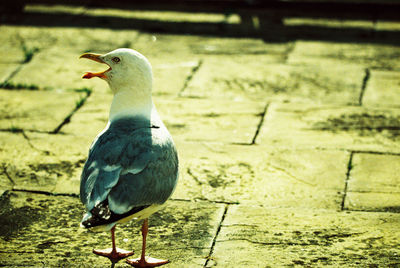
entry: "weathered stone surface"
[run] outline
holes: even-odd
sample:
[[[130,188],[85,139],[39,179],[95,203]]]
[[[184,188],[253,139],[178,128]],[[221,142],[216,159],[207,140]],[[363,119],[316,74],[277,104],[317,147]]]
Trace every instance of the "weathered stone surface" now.
[[[355,154],[353,158],[352,165],[353,167],[351,171],[347,189],[346,204],[346,209],[357,210],[400,211],[400,180],[398,176],[400,169],[398,164],[400,160],[400,156],[392,155]]]
[[[62,266],[104,267],[111,264],[107,259],[97,256],[92,253],[93,248],[99,249],[111,247],[111,241],[109,233],[91,233],[78,227],[84,210],[78,198],[73,197],[45,195],[17,192],[9,192],[4,195],[0,202],[1,225],[0,232],[0,264],[8,267],[25,266],[23,265],[53,267]],[[170,267],[203,267],[205,258],[208,254],[223,211],[223,205],[201,202],[193,203],[182,201],[169,201],[167,207],[150,218],[150,226],[148,238],[148,249],[146,253],[154,257],[167,258],[171,261]],[[116,243],[118,247],[135,251],[135,256],[140,255],[141,244],[140,225],[134,221],[116,228]],[[122,267],[130,267],[122,261],[116,265]]]
[[[344,208],[349,210],[364,211],[392,212],[399,213],[400,211],[400,193],[370,192],[348,192],[345,199]]]
[[[9,78],[12,73],[19,67],[19,64],[6,64],[0,63],[0,83],[4,82],[5,80]]]
[[[400,166],[397,164],[400,163],[400,156],[394,155],[383,155],[367,154],[361,153],[363,154],[355,154],[352,163],[352,168],[348,184],[348,190],[358,192],[373,192],[396,193],[400,193],[400,179],[398,175],[400,172]]]
[[[107,52],[119,47],[130,47],[134,41],[138,38],[138,32],[134,30],[115,30],[98,28],[72,27],[41,27],[19,26],[7,26],[0,30],[4,35],[3,39],[8,46],[21,48],[23,52],[22,46],[29,50],[36,50],[35,56],[38,52],[45,51],[52,48],[58,47],[61,51],[61,57],[64,51],[72,50],[79,54],[85,52],[90,51],[100,53]],[[76,17],[71,19],[76,21]],[[59,15],[59,19],[63,16]]]
[[[0,61],[1,65],[4,64],[17,64],[22,63],[25,59],[20,36],[14,34],[14,30],[9,27],[10,26],[0,25],[0,40],[2,48],[0,51]]]
[[[54,91],[41,91],[19,90],[0,90],[0,129],[25,129],[50,132],[56,129],[63,121],[75,108],[78,101],[85,96],[81,93],[76,92]]]
[[[135,49],[136,49],[145,55],[163,55],[171,57],[169,58],[183,57],[187,60],[194,57],[210,55],[235,55],[236,58],[240,55],[263,55],[264,58],[268,58],[275,61],[283,62],[287,54],[291,47],[291,44],[283,43],[282,44],[266,43],[259,39],[239,38],[225,38],[198,36],[191,35],[189,36],[182,35],[164,34],[152,33],[154,34],[141,34],[137,41],[135,43]]]
[[[98,79],[94,79],[89,82],[87,79],[81,79],[82,75],[87,71],[99,71],[106,70],[108,67],[104,65],[87,60],[79,59],[79,56],[83,53],[72,49],[65,49],[60,52],[60,48],[56,47],[40,51],[38,54],[33,57],[32,61],[24,65],[21,69],[10,81],[15,84],[33,84],[45,89],[65,89],[96,88],[96,89],[105,91],[107,89],[106,84]]]
[[[177,146],[181,161],[181,178],[178,184],[174,197],[186,199],[203,199],[224,202],[255,204],[261,204],[266,207],[304,207],[340,209],[349,153],[334,151],[299,150],[270,150],[257,147],[214,144],[203,143],[200,147],[197,143],[182,143],[178,141]]]
[[[5,189],[13,189],[43,191],[63,193],[79,193],[79,179],[81,170],[90,144],[71,136],[63,135],[53,135],[41,133],[28,133],[30,132],[16,133],[0,132],[0,161],[1,165],[0,176],[0,183],[6,187]]]
[[[289,56],[288,63],[293,64],[308,64],[313,63],[317,64],[321,62],[321,60],[332,59],[337,60],[337,64],[343,63],[354,64],[370,68],[375,68],[391,70],[398,69],[400,65],[396,59],[400,50],[399,46],[380,44],[369,44],[347,43],[324,42],[306,41],[297,41],[293,51]]]
[[[259,39],[237,38],[204,38],[193,44],[191,44],[191,50],[193,54],[208,55],[235,55],[236,58],[239,55],[265,55],[269,55],[270,59],[275,61],[284,62],[292,46],[291,43],[269,43]]]
[[[152,65],[154,82],[153,85],[153,96],[159,96],[163,97],[168,96],[176,96],[183,90],[187,83],[187,79],[192,75],[192,70],[196,68],[200,65],[200,60],[196,58],[186,58],[182,57],[172,58],[169,56],[159,57],[161,56],[155,56],[150,53],[146,55]]]
[[[227,143],[251,143],[259,122],[261,119],[260,114],[263,110],[264,103],[258,102],[236,102],[217,100],[212,102],[203,100],[180,98],[168,98],[165,96],[156,96],[154,99],[157,109],[169,130],[175,139],[183,139],[189,141],[215,141]],[[88,99],[86,104],[72,117],[71,122],[62,128],[62,132],[74,135],[81,138],[91,140],[106,126],[109,114],[109,109],[112,99],[112,95],[108,94],[96,94],[96,91]],[[90,128],[86,127],[90,124]]]
[[[348,65],[324,62],[299,66],[282,64],[277,64],[277,60],[271,59],[271,55],[259,55],[255,56],[218,57],[206,58],[203,64],[183,93],[184,96],[207,98],[214,97],[234,99],[256,99],[305,102],[320,102],[341,103],[345,104],[357,102],[362,83],[364,71],[360,66]],[[347,73],[352,73],[351,77]]]
[[[264,103],[257,102],[233,101],[216,100],[211,102],[206,100],[188,99],[181,98],[169,100],[167,99],[157,98],[155,101],[159,112],[169,130],[175,139],[183,139],[187,141],[214,141],[226,143],[251,143],[261,118],[260,115],[264,108]]]
[[[363,104],[367,105],[383,107],[384,106],[395,107],[399,107],[400,103],[400,98],[398,93],[400,90],[400,72],[388,71],[384,71],[372,70],[366,89],[363,99]]]
[[[113,96],[112,96],[111,92],[98,92],[97,89],[94,89],[92,94],[87,99],[84,106],[83,106],[75,113],[71,119],[70,123],[65,125],[61,130],[61,132],[71,135],[75,136],[76,138],[85,140],[90,143],[99,133],[102,130],[106,127],[108,121],[109,111]]]
[[[258,141],[259,144],[283,148],[326,148],[360,150],[370,150],[384,152],[400,152],[399,135],[398,127],[400,124],[399,118],[400,110],[394,109],[348,106],[331,106],[292,104],[273,104],[269,107]]]
[[[237,206],[233,205],[229,208],[218,237],[209,267],[266,267],[289,266],[337,266],[344,265],[348,267],[373,266],[383,266],[398,265],[400,261],[400,250],[397,246],[400,235],[400,214],[382,213],[344,212],[338,213],[334,211],[318,210],[268,209],[261,207]]]

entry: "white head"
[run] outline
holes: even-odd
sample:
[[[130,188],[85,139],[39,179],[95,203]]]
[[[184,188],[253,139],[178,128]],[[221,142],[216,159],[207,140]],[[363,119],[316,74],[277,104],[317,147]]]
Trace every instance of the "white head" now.
[[[88,53],[83,54],[80,58],[87,58],[102,63],[106,64],[110,67],[105,71],[96,73],[88,72],[82,77],[88,79],[98,77],[108,82],[109,85],[114,94],[114,98],[110,110],[110,121],[125,116],[142,116],[147,118],[151,117],[153,112],[155,111],[151,96],[153,76],[151,66],[148,60],[141,54],[135,50],[124,48],[120,48],[103,55]]]
[[[114,94],[124,90],[132,90],[139,91],[138,94],[143,93],[141,91],[146,91],[151,94],[152,84],[152,70],[149,61],[141,54],[135,50],[124,48],[120,48],[103,55],[88,53],[83,54],[80,58],[87,58],[98,62],[107,64],[110,68],[104,72],[94,73],[88,72],[82,77],[88,79],[95,77],[98,77],[107,81]]]

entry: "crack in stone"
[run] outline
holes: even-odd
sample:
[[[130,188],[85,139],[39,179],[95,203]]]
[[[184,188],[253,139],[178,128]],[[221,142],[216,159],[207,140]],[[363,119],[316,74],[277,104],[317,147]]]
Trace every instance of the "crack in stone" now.
[[[181,97],[183,93],[186,89],[188,85],[193,78],[194,76],[198,71],[202,65],[204,60],[200,59],[197,64],[197,65],[193,67],[190,74],[188,75],[182,88],[178,94],[179,97]]]
[[[204,268],[206,268],[210,260],[212,260],[212,256],[214,251],[215,243],[216,245],[217,238],[221,230],[225,217],[226,217],[229,205],[227,204],[226,203],[224,210],[224,212],[221,218],[221,220],[218,227],[211,246],[210,251],[207,257],[206,256],[206,261],[204,265]]]
[[[41,152],[47,155],[53,155],[50,151],[44,150],[42,150],[34,146],[30,140],[30,139],[26,134],[24,130],[21,130],[21,133],[24,138],[27,142],[30,147],[35,150],[39,152]]]
[[[10,75],[0,84],[4,85],[8,83],[15,75],[17,75],[24,65],[30,62],[35,54],[36,53],[40,50],[37,48],[35,48],[29,49],[26,45],[22,37],[18,35],[17,37],[19,40],[22,51],[23,49],[24,54],[24,58],[23,62],[19,64],[20,65],[16,67],[14,71],[10,73]]]
[[[208,199],[203,197],[204,198],[194,198],[194,201],[204,201],[212,203],[220,204],[231,205],[239,205],[240,203],[241,202],[229,201],[213,200]]]
[[[70,197],[79,198],[79,194],[71,193],[55,193],[46,191],[36,190],[17,189],[13,189],[12,191],[28,193],[38,194],[50,196],[65,196]]]
[[[353,167],[353,160],[354,152],[350,152],[349,160],[346,175],[345,183],[344,187],[342,200],[341,205],[341,211],[345,210],[345,200],[347,196],[348,188],[348,183],[350,178],[350,174]]]
[[[226,228],[233,227],[257,227],[260,225],[254,224],[242,224],[236,223],[238,224],[230,224],[224,225],[223,223],[222,227],[228,227]]]
[[[3,174],[5,174],[5,175],[12,184],[13,188],[15,186],[15,182],[14,181],[10,175],[7,170],[7,167],[5,163],[2,164]]]
[[[268,242],[254,241],[250,239],[246,238],[235,238],[237,239],[221,240],[216,241],[219,243],[235,241],[245,241],[253,244],[266,245],[271,245],[278,246],[276,245],[289,246],[314,246],[317,244],[307,243],[303,243],[285,242]]]
[[[187,174],[191,176],[199,186],[203,185],[203,183],[197,178],[198,177],[194,175],[191,170],[189,166],[187,169]]]
[[[270,163],[267,165],[272,168],[285,174],[296,181],[316,188],[317,184],[313,184],[303,180],[293,175],[287,171],[283,168],[273,165]]]
[[[17,67],[16,67],[14,71],[10,73],[10,74],[1,84],[1,85],[5,85],[19,72],[22,68],[24,64],[23,62],[22,64],[21,64]]]
[[[363,106],[362,105],[363,96],[364,96],[368,81],[369,81],[370,77],[371,73],[370,75],[370,71],[367,67],[365,70],[365,74],[363,79],[362,84],[361,90],[358,102],[358,103],[359,106]]]
[[[260,117],[261,117],[255,133],[253,137],[252,141],[250,145],[254,145],[256,144],[256,140],[262,127],[264,123],[267,112],[268,110],[269,104],[268,102],[265,106],[263,111],[260,115]]]
[[[71,112],[53,131],[49,132],[49,134],[58,134],[63,126],[69,123],[74,114],[82,107],[83,107],[87,100],[90,96],[92,92],[91,90],[82,90],[87,94],[77,102],[75,108]]]

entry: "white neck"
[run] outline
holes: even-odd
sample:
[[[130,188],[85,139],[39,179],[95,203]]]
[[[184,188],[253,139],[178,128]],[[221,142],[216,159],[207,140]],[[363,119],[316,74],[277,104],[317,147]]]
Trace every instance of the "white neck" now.
[[[111,122],[122,117],[129,116],[140,116],[151,120],[152,114],[156,111],[153,103],[151,95],[147,93],[130,90],[120,90],[115,94],[111,105],[109,119]]]

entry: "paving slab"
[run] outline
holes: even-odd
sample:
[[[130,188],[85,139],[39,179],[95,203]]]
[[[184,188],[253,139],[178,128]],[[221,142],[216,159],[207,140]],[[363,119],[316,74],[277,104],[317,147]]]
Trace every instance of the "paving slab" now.
[[[29,63],[23,65],[19,72],[10,80],[11,83],[16,84],[32,84],[44,89],[61,89],[65,90],[85,88],[95,88],[99,90],[107,91],[107,87],[105,83],[101,83],[100,79],[94,79],[90,81],[81,78],[86,71],[93,71],[93,72],[106,70],[109,67],[87,60],[79,59],[79,56],[83,53],[75,50],[66,48],[62,50],[57,47],[55,48],[51,48],[38,52]]]
[[[354,154],[352,164],[352,168],[348,182],[347,193],[345,205],[345,209],[356,210],[379,211],[400,211],[400,179],[398,175],[400,172],[399,166],[400,156],[394,155],[357,154]]]
[[[240,101],[235,102],[220,100],[216,100],[212,101],[181,98],[169,100],[160,98],[155,100],[159,112],[169,130],[175,139],[183,139],[187,141],[211,141],[227,143],[243,143],[250,144],[257,129],[265,104],[260,102]]]
[[[400,152],[398,130],[399,122],[398,117],[400,110],[396,109],[368,107],[350,106],[316,105],[298,104],[271,104],[269,108],[260,133],[257,143],[268,146],[272,146],[282,148],[324,148],[354,150],[368,150],[380,152]]]
[[[193,75],[193,70],[197,68],[201,65],[201,60],[195,57],[187,58],[178,56],[174,58],[167,56],[159,56],[149,53],[145,55],[151,63],[153,72],[153,96],[163,96],[167,97],[178,96],[187,84],[187,80]]]
[[[262,205],[268,207],[328,208],[335,210],[340,209],[345,181],[349,154],[342,151],[292,150],[279,150],[267,149],[254,146],[225,145],[216,143],[206,143],[198,144],[178,141],[177,145],[181,161],[181,177],[173,197],[194,200],[209,200],[221,202]]]
[[[86,160],[91,141],[71,135],[51,135],[39,133],[27,133],[30,143],[36,148],[45,152],[50,152],[49,157],[40,159],[40,160],[30,164],[29,166],[34,173],[39,173],[44,178],[55,178],[52,184],[50,184],[52,187],[50,191],[57,194],[79,194],[80,178],[84,163]],[[13,189],[27,189],[26,187],[16,186]],[[28,185],[32,185],[31,181]]]
[[[399,70],[400,65],[396,59],[400,51],[400,47],[395,45],[385,44],[366,44],[335,42],[302,41],[296,41],[295,47],[288,57],[288,63],[295,64],[309,64],[315,62],[317,63],[325,59],[335,59],[344,63],[356,64],[367,68],[391,70]]]
[[[62,266],[101,267],[109,266],[110,262],[105,258],[97,256],[92,253],[93,248],[99,249],[111,247],[111,241],[109,232],[96,233],[90,232],[78,227],[84,210],[78,198],[74,197],[45,195],[11,191],[2,196],[0,203],[1,224],[0,237],[0,264],[7,267],[34,266],[58,267]],[[150,219],[147,253],[157,258],[167,258],[172,262],[164,267],[203,267],[224,210],[223,205],[204,202],[193,203],[182,201],[169,201],[165,209],[153,215]],[[141,245],[140,224],[132,221],[116,228],[116,243],[118,247],[135,251],[135,256],[139,256]],[[122,261],[115,267],[130,267]]]
[[[235,55],[236,58],[240,55],[261,55],[268,54],[276,61],[283,62],[285,59],[287,54],[291,47],[291,43],[269,43],[265,42],[260,39],[242,38],[225,38],[190,35],[181,35],[154,33],[149,34],[141,33],[135,44],[135,49],[141,52],[145,55],[149,54],[158,56],[163,55],[168,55],[172,58],[177,57],[184,57],[186,58],[211,55]]]
[[[11,189],[15,187],[30,190],[38,190],[49,191],[54,188],[56,180],[56,174],[48,174],[48,176],[43,176],[44,171],[34,167],[39,167],[48,156],[49,152],[44,151],[40,151],[31,147],[28,140],[20,133],[14,133],[0,132],[1,151],[0,152],[2,169],[0,179],[2,185],[7,187],[3,189]],[[36,172],[31,169],[35,168]]]
[[[362,101],[364,105],[376,106],[381,107],[385,106],[388,107],[399,107],[400,102],[400,98],[398,93],[400,90],[400,72],[388,71],[372,70],[370,76],[365,92],[364,96]]]
[[[208,267],[270,267],[293,266],[344,266],[349,267],[372,266],[395,266],[400,264],[400,251],[398,247],[400,215],[395,213],[336,212],[329,210],[268,209],[261,207],[252,207],[240,205],[231,205],[228,210],[221,229],[217,238],[213,254]]]
[[[138,31],[132,30],[117,30],[83,27],[68,27],[67,25],[63,27],[50,27],[12,26],[5,26],[0,28],[0,32],[4,33],[3,37],[2,37],[5,42],[4,45],[19,48],[23,51],[22,46],[24,46],[28,49],[36,49],[40,51],[49,49],[53,47],[57,47],[62,51],[66,49],[73,50],[81,53],[86,52],[89,50],[99,53],[107,52],[119,47],[128,47],[138,38]],[[61,18],[62,14],[58,17]]]
[[[357,103],[361,89],[364,71],[360,66],[345,64],[338,66],[336,62],[323,61],[314,64],[294,65],[280,64],[272,55],[244,56],[231,57],[215,57],[205,59],[201,67],[188,85],[182,95],[187,96],[201,98],[248,99],[252,100],[259,99],[292,102],[303,102],[340,103],[344,104]],[[347,73],[352,73],[351,77]]]
[[[227,143],[251,143],[258,124],[261,119],[260,114],[263,110],[264,103],[256,102],[240,102],[214,101],[180,98],[169,98],[163,95],[153,97],[158,111],[167,127],[175,139],[183,139],[189,141],[215,141]],[[88,100],[87,104],[75,114],[70,123],[62,129],[63,132],[79,136],[85,139],[93,139],[107,124],[112,95],[97,95],[94,93]],[[87,128],[88,123],[94,126],[90,128]]]
[[[53,135],[44,133],[26,132],[20,133],[0,132],[0,146],[1,144],[0,159],[1,166],[0,175],[0,184],[8,188],[4,189],[14,189],[32,191],[44,191],[61,193],[76,194],[79,192],[79,181],[80,175],[87,153],[90,144],[71,136],[63,135]]]
[[[106,127],[108,121],[109,111],[113,96],[111,91],[105,92],[98,91],[96,87],[90,96],[86,101],[84,105],[76,112],[74,114],[69,123],[64,126],[61,130],[61,132],[66,134],[75,136],[76,138],[90,142]]]
[[[11,75],[14,72],[19,68],[20,64],[14,63],[0,63],[0,83],[2,83],[6,81]]]
[[[77,102],[85,96],[82,93],[70,91],[48,91],[26,90],[0,90],[0,129],[26,129],[40,131],[50,132],[56,129],[63,121],[75,108]]]
[[[2,45],[2,49],[0,51],[0,63],[5,64],[17,64],[21,63],[25,60],[25,56],[23,51],[21,42],[22,38],[16,34],[14,30],[8,26],[0,25],[0,41]]]
[[[65,49],[60,54],[60,47],[39,51],[32,61],[21,68],[21,69],[10,82],[17,84],[34,84],[43,88],[58,89],[65,89],[92,88],[97,91],[108,92],[108,84],[98,79],[92,79],[89,81],[80,77],[87,71],[100,71],[105,70],[107,66],[82,59],[78,59],[83,52]],[[151,54],[146,54],[153,66],[154,74],[154,95],[177,95],[181,91],[185,84],[187,77],[191,75],[192,69],[198,65],[199,61],[195,58],[188,59],[182,58],[162,58],[164,59],[156,58]],[[99,53],[106,53],[119,47],[112,47],[108,50],[94,49],[88,51]]]

